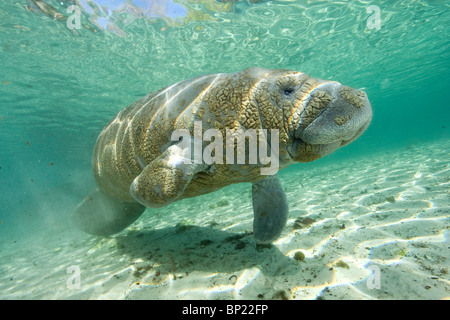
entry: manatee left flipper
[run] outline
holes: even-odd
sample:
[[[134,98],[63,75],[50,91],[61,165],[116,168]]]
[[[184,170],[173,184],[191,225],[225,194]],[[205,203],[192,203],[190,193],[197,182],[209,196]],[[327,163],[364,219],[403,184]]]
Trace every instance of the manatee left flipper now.
[[[105,236],[117,233],[131,224],[139,218],[146,208],[140,204],[135,202],[123,202],[108,196],[98,189],[97,189],[86,197],[80,205],[76,209],[71,218],[73,223],[80,229],[90,234],[94,235]]]
[[[253,229],[256,243],[264,244],[265,243],[270,243],[278,238],[286,224],[289,210],[286,196],[277,175],[271,175],[264,179],[253,183],[252,188],[254,218]]]
[[[186,160],[190,160],[190,150],[187,148],[183,148],[178,145],[172,145],[162,154],[144,167],[141,173],[135,178],[130,187],[130,194],[140,203],[148,207],[156,208],[165,206],[176,200],[180,197],[195,174],[205,169],[207,165],[203,164],[186,163]]]

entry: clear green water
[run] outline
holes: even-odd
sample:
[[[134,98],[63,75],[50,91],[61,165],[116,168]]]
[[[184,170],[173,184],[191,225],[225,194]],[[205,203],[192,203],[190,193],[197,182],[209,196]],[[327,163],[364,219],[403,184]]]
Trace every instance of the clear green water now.
[[[375,112],[371,126],[357,141],[318,162],[366,155],[430,140],[449,139],[450,63],[450,7],[447,1],[420,0],[406,1],[266,1],[176,1],[172,11],[146,19],[123,14],[109,18],[110,30],[103,30],[86,11],[82,16],[82,28],[73,32],[67,28],[65,20],[54,19],[37,8],[36,1],[2,0],[0,5],[0,231],[2,235],[43,231],[52,223],[64,224],[73,207],[94,187],[90,161],[96,137],[111,117],[128,104],[152,91],[184,79],[210,73],[233,72],[254,66],[300,70],[314,77],[333,80],[357,88],[365,88]],[[378,5],[381,15],[380,29],[368,29],[367,22],[371,15],[366,10],[369,5]],[[67,16],[66,7],[74,1],[47,1],[53,8]],[[123,1],[110,1],[111,8]],[[301,170],[300,165],[287,170]],[[155,1],[158,5],[163,6],[165,1]]]

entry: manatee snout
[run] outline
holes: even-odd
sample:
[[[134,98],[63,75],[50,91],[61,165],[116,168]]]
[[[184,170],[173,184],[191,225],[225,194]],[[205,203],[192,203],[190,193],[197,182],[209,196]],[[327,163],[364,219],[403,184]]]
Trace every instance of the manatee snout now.
[[[301,145],[307,145],[309,149],[314,150],[315,158],[319,158],[332,152],[338,148],[348,144],[360,136],[368,127],[372,117],[372,109],[366,93],[343,85],[337,82],[327,82],[323,81],[312,94],[302,113],[300,124],[295,133],[295,138],[299,140]]]

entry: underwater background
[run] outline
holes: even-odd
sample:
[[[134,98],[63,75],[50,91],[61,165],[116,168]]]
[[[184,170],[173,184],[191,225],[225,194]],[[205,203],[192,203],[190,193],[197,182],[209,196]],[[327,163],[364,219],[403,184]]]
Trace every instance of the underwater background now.
[[[317,78],[336,81],[367,92],[373,109],[373,120],[367,131],[354,142],[326,157],[310,163],[293,165],[281,172],[280,177],[292,204],[289,231],[299,218],[309,217],[320,227],[314,207],[298,207],[308,202],[307,191],[317,187],[319,211],[335,208],[333,183],[341,182],[346,190],[367,191],[384,174],[394,192],[385,197],[387,205],[398,204],[403,197],[397,186],[415,186],[418,166],[431,177],[422,193],[437,191],[431,198],[413,198],[414,219],[429,207],[433,209],[436,227],[425,235],[420,230],[403,237],[400,221],[396,239],[402,243],[419,236],[437,236],[439,257],[430,257],[429,264],[439,264],[439,269],[426,275],[427,280],[434,275],[440,284],[433,294],[433,285],[423,284],[417,293],[353,294],[339,290],[335,298],[442,298],[450,296],[447,269],[449,264],[448,235],[450,204],[448,189],[450,177],[448,168],[450,140],[450,3],[443,0],[379,1],[306,1],[120,0],[45,1],[41,0],[2,0],[0,6],[0,253],[1,298],[93,298],[155,298],[167,299],[190,298],[315,298],[324,294],[325,285],[302,295],[296,288],[297,274],[292,270],[291,288],[280,289],[282,280],[264,273],[265,281],[259,280],[259,272],[247,274],[272,254],[250,251],[257,256],[250,264],[226,255],[242,245],[218,246],[228,238],[226,230],[251,231],[252,214],[249,184],[231,186],[207,196],[185,200],[153,213],[145,212],[155,222],[140,220],[129,237],[122,235],[118,244],[81,233],[70,224],[69,218],[75,207],[96,186],[91,171],[91,157],[96,138],[102,129],[117,112],[148,93],[182,80],[210,73],[235,72],[251,67],[298,70]],[[139,281],[125,276],[119,291],[114,284],[101,292],[84,288],[70,292],[66,287],[67,266],[85,263],[102,265],[103,258],[92,253],[95,247],[109,258],[128,255],[126,248],[142,228],[149,228],[137,240],[153,237],[151,230],[162,230],[158,237],[176,236],[173,241],[188,242],[202,234],[226,253],[203,256],[212,268],[196,267],[195,261],[184,269],[173,251],[154,261],[135,255],[127,260],[132,276],[153,278],[182,271],[187,279],[182,288],[162,289],[166,280],[149,285],[139,294]],[[234,286],[231,295],[211,296],[210,288],[219,285],[206,282],[203,273],[195,279],[196,272],[222,273]],[[296,251],[306,247],[306,259],[316,257],[308,243],[285,249],[280,241],[276,255],[292,259]],[[120,266],[95,274],[87,286],[93,288],[111,275],[128,268]],[[265,294],[245,289],[238,297],[236,286],[247,277],[256,281],[244,288],[271,287]],[[36,280],[42,278],[42,270],[51,268],[59,282],[52,287]],[[81,9],[81,26],[69,29],[73,12],[66,11],[72,4]],[[402,245],[399,258],[415,259]],[[365,215],[382,209],[371,207],[376,201],[365,206]],[[232,226],[242,220],[249,223],[235,230]],[[348,282],[366,281],[367,273]],[[397,180],[388,178],[401,170],[402,177]],[[167,275],[168,282],[185,281]],[[212,224],[220,227],[215,235],[210,229]],[[160,240],[149,251],[166,244]],[[137,256],[145,267],[136,267]],[[193,228],[179,230],[180,223]],[[416,201],[429,201],[425,208]],[[338,255],[323,265],[335,263]],[[135,251],[144,245],[133,243]],[[167,269],[155,270],[167,262]],[[185,254],[173,246],[178,256]],[[360,226],[371,225],[363,219]],[[251,246],[249,236],[245,251]],[[386,283],[385,288],[399,285]],[[354,244],[364,240],[355,237]],[[30,263],[30,252],[36,255]],[[375,17],[378,7],[380,20]],[[202,242],[206,249],[211,243]]]

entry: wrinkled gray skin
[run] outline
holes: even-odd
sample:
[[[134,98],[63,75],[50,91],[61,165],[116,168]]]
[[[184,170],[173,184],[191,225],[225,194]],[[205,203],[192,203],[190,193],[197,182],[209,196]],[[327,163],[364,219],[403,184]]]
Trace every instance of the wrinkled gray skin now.
[[[279,148],[275,151],[281,169],[293,163],[312,161],[328,154],[354,140],[362,134],[371,121],[372,111],[366,94],[335,82],[315,79],[297,71],[250,68],[237,73],[208,75],[184,81],[148,95],[123,110],[103,129],[96,143],[93,158],[93,171],[99,188],[89,195],[79,206],[73,216],[74,224],[88,233],[98,235],[110,235],[120,231],[135,221],[147,207],[156,208],[165,206],[175,201],[208,193],[234,183],[252,182],[254,221],[253,231],[256,243],[271,243],[279,237],[286,223],[288,215],[288,205],[285,194],[277,175],[262,176],[260,170],[265,164],[212,164],[185,164],[181,159],[189,158],[190,154],[180,143],[170,140],[175,129],[187,129],[193,136],[193,122],[201,120],[203,132],[208,129],[218,129],[226,137],[226,129],[277,129],[279,133]]]

